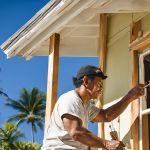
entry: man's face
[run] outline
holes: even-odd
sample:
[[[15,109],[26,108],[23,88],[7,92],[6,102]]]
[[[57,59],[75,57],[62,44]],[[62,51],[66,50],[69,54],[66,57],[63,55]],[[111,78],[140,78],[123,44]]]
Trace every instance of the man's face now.
[[[94,80],[88,79],[90,80],[89,83],[88,89],[90,92],[92,100],[93,99],[97,99],[100,94],[101,94],[103,89],[102,80],[100,77],[95,77]]]

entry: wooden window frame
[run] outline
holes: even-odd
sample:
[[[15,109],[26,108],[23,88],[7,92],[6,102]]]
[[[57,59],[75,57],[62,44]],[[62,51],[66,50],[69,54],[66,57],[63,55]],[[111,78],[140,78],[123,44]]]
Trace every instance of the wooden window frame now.
[[[138,84],[139,73],[138,68],[139,70],[139,53],[146,51],[150,46],[150,32],[147,33],[142,36],[143,37],[138,38],[130,44],[131,55],[132,69],[132,87],[133,87]],[[139,113],[140,105],[139,101],[133,101],[131,105],[131,130],[132,148],[135,150],[139,150]],[[148,133],[147,128],[144,128],[143,131],[144,133]],[[144,136],[143,139],[141,140],[144,140]],[[143,145],[146,146],[148,145]]]

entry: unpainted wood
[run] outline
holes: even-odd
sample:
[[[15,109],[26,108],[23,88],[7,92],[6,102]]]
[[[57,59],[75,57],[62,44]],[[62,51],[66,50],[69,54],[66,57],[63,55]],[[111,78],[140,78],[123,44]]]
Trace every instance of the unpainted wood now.
[[[130,115],[131,119],[131,138],[133,143],[131,144],[133,144],[132,147],[133,145],[132,149],[135,150],[139,150],[139,108],[140,104],[139,106],[139,101],[133,101],[131,104],[131,117]],[[132,87],[136,86],[138,83],[138,66],[139,62],[138,53],[139,52],[131,51],[132,65]]]
[[[132,29],[131,30],[131,44],[130,44],[132,64],[132,87],[136,86],[138,84],[139,72],[138,67],[139,69],[139,58],[138,54],[142,51],[146,50],[149,46],[150,48],[150,32],[147,33],[141,37],[137,37],[139,36],[138,34],[140,30],[140,23],[138,20],[138,22],[134,24]],[[139,150],[139,108],[140,106],[139,101],[133,101],[131,105],[131,133],[132,149],[135,150]],[[148,123],[147,117],[144,117],[143,120],[143,125],[144,125],[142,129],[143,139],[142,137],[143,143],[143,150],[145,150],[147,149],[149,144],[147,140],[148,136]],[[134,28],[135,26],[135,30]]]
[[[105,74],[106,70],[106,61],[107,45],[107,16],[109,15],[105,14],[100,14],[100,21],[99,36],[99,53],[100,67],[101,69]],[[104,138],[105,137],[104,132],[104,123],[99,123],[98,126],[98,136],[102,138]],[[98,107],[101,108],[103,107],[103,92],[102,94],[99,98],[99,102]]]
[[[59,34],[55,33],[56,34],[53,34],[50,38],[49,56],[48,65],[48,69],[47,86],[47,91],[46,106],[45,123],[45,130],[47,129],[50,119],[51,114],[53,110],[55,104],[57,100],[58,81],[58,73],[59,57],[59,48],[60,38]]]

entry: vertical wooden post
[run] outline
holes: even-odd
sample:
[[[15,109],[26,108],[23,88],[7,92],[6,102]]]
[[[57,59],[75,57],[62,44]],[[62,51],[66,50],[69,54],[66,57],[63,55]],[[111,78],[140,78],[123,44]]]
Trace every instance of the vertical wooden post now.
[[[100,37],[99,44],[99,61],[100,67],[105,74],[106,68],[106,57],[107,43],[106,45],[107,39],[107,14],[100,14],[100,21],[99,36]],[[104,123],[98,123],[98,136],[102,138],[104,138]],[[99,107],[102,108],[103,106],[103,93],[99,99]]]
[[[131,104],[131,133],[132,145],[132,149],[135,150],[139,150],[139,108],[140,104],[139,106],[139,101],[133,101]],[[138,82],[139,74],[139,62],[138,51],[133,51],[132,49],[131,54],[132,70],[132,87],[136,86],[137,85],[139,81]],[[141,23],[139,20],[138,22],[134,22],[131,26],[130,37],[130,42],[132,42],[138,38],[138,32],[140,31],[141,27]]]
[[[106,70],[106,57],[107,43],[107,14],[100,14],[100,29],[99,33],[100,31],[99,35],[100,34],[99,48],[99,52],[100,56],[99,54],[100,62],[99,61],[100,65],[100,66],[103,72],[107,71]]]
[[[139,101],[133,101],[131,104],[131,133],[132,145],[132,149],[134,150],[138,150],[139,148]],[[138,54],[137,50],[135,53],[135,51],[131,51],[132,65],[132,87],[133,87],[138,84],[138,67],[139,61]]]
[[[143,150],[149,149],[149,144],[150,146],[149,139],[149,132],[148,119],[148,115],[144,115],[143,117],[142,115],[142,125],[143,123],[142,130],[142,135],[143,139],[142,137],[143,143],[142,142],[143,145]]]
[[[56,33],[54,34],[50,37],[49,58],[48,65],[48,72],[47,89],[47,95],[46,106],[45,123],[45,132],[47,128],[50,120],[50,116],[53,110],[55,104],[57,100],[57,96],[58,82],[58,73],[59,57],[59,51],[60,35]]]

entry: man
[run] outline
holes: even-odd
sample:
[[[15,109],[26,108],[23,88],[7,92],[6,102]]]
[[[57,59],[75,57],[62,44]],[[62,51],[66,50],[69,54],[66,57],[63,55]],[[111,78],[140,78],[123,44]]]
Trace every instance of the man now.
[[[102,81],[108,77],[103,74],[100,68],[93,66],[88,65],[88,66],[81,67],[77,73],[76,77],[73,77],[73,81],[75,89],[64,94],[60,97],[55,106],[53,112],[51,116],[50,123],[46,131],[46,134],[44,139],[43,144],[42,150],[70,150],[72,149],[77,150],[81,149],[82,150],[86,150],[88,146],[92,147],[103,148],[109,150],[119,150],[123,148],[123,143],[119,141],[111,140],[111,141],[99,138],[90,132],[87,128],[88,121],[97,122],[108,122],[114,119],[122,113],[128,105],[131,102],[144,94],[144,85],[139,85],[129,91],[127,95],[124,97],[117,103],[110,107],[106,109],[100,109],[94,106],[92,101],[98,98],[102,91],[103,90]]]

